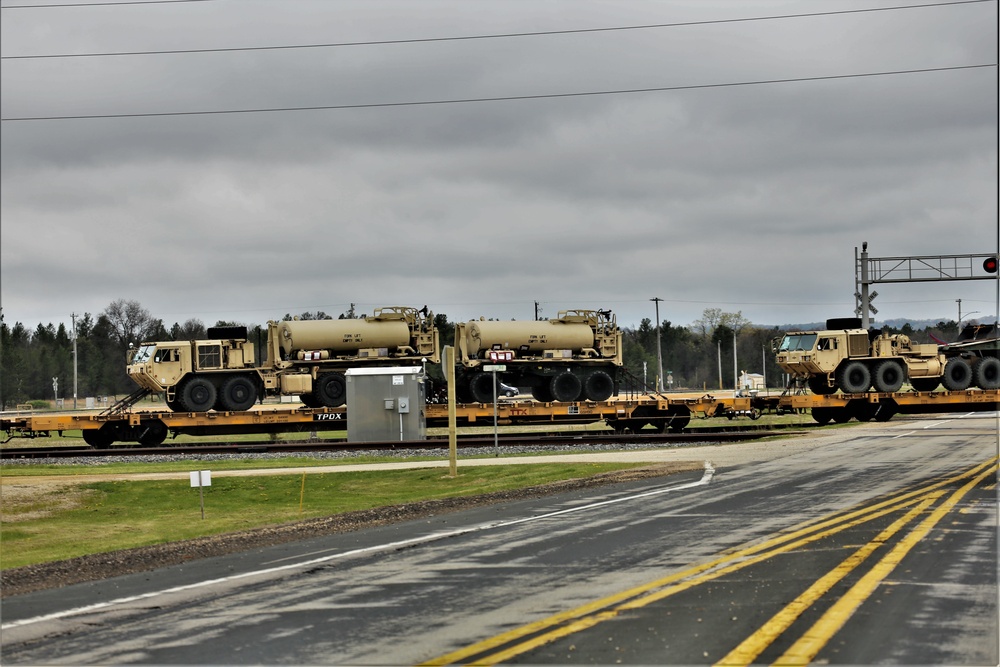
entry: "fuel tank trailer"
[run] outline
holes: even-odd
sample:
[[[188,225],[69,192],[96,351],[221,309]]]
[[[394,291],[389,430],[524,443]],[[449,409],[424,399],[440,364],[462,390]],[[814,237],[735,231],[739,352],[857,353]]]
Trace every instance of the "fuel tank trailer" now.
[[[455,334],[457,395],[461,402],[493,402],[494,372],[486,368],[503,368],[496,372],[498,382],[529,390],[534,399],[544,402],[603,401],[618,393],[622,363],[622,335],[611,312],[603,310],[564,310],[555,319],[522,321],[474,320],[457,324]]]

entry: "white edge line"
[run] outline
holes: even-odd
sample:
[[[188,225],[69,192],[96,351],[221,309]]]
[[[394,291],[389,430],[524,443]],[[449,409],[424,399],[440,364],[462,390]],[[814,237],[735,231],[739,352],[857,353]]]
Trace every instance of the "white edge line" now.
[[[348,557],[436,541],[466,534],[495,529],[591,509],[613,504],[706,485],[711,482],[716,469],[706,460],[702,478],[696,482],[665,487],[642,493],[525,518],[499,522],[439,533],[342,552],[296,563],[247,572],[117,599],[1,624],[0,630],[6,630],[42,622],[56,620],[144,600],[163,595],[167,595],[246,578],[313,566]]]

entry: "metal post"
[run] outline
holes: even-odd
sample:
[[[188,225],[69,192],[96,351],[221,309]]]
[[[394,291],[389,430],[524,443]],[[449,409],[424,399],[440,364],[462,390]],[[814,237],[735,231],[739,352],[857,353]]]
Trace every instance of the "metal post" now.
[[[734,329],[733,351],[734,355],[734,389],[738,394],[739,390],[739,379],[737,357],[737,345],[736,330]]]
[[[767,391],[766,368],[766,363],[767,347],[762,345],[762,373],[764,385],[765,393],[767,395],[769,395]]]
[[[658,367],[657,384],[658,392],[662,393],[664,391],[663,382],[663,369],[661,345],[660,326],[660,320],[658,308],[658,304],[663,299],[657,298],[649,299],[655,303],[656,323],[656,337],[657,345]]]
[[[870,321],[869,308],[870,304],[869,293],[869,270],[868,261],[867,242],[865,241],[862,246],[861,259],[861,302],[860,306],[861,310],[862,328],[868,329],[870,325]]]
[[[495,456],[499,457],[498,436],[498,413],[497,378],[497,374],[496,370],[492,370],[493,390],[493,406],[494,428],[494,436]]]
[[[721,356],[721,339],[717,343],[718,370],[719,389],[721,390],[723,387],[722,371]]]
[[[452,477],[457,476],[457,426],[455,386],[455,348],[451,346],[445,346],[443,352],[443,359],[447,389],[449,453],[450,473]]]
[[[77,410],[78,380],[78,362],[77,341],[77,337],[75,325],[76,313],[71,313],[72,325],[73,349],[73,361],[74,365],[73,382],[73,409]]]

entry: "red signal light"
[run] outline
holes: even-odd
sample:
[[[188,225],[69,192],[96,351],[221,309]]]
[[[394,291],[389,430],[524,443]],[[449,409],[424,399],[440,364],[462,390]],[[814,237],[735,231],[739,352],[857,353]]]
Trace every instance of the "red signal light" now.
[[[994,256],[985,259],[983,263],[983,269],[988,273],[997,273],[998,269],[998,257]]]

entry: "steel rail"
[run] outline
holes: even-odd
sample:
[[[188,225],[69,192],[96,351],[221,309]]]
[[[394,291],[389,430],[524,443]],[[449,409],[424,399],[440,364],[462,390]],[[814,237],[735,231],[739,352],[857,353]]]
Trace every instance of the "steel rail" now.
[[[175,446],[142,447],[123,444],[100,450],[86,446],[9,448],[0,449],[0,460],[88,457],[176,455],[215,453],[233,454],[254,453],[287,453],[331,451],[404,450],[435,450],[449,447],[447,438],[429,438],[417,441],[387,441],[356,443],[329,440],[285,442],[262,441],[242,442],[215,441],[202,444],[194,443]],[[528,434],[506,435],[497,439],[496,446],[517,448],[524,447],[609,444],[647,444],[651,446],[674,443],[709,442],[732,442],[765,438],[780,435],[799,435],[806,429],[798,426],[799,430],[777,429],[757,429],[717,431],[713,429],[700,429],[678,433],[617,434],[611,433],[579,434]],[[466,436],[457,441],[458,447],[464,449],[489,449],[495,446],[493,436]]]

